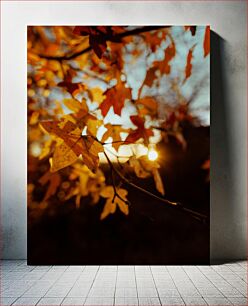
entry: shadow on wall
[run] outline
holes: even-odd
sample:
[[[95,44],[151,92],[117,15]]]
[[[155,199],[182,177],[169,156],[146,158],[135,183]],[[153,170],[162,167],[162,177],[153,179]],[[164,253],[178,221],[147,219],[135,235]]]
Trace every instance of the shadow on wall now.
[[[211,174],[210,219],[211,224],[210,229],[210,255],[211,263],[222,262],[228,261],[228,258],[238,258],[240,246],[240,232],[237,218],[235,219],[237,207],[234,200],[233,193],[233,186],[234,178],[231,157],[230,115],[228,108],[228,91],[226,79],[226,69],[224,59],[226,42],[217,34],[211,31],[211,48],[210,75],[211,85],[210,89],[211,105],[211,133],[210,142],[211,164]]]

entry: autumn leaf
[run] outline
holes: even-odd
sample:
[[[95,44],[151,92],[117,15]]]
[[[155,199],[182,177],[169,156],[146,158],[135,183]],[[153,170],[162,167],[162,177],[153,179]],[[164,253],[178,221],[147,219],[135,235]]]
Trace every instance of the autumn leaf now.
[[[81,83],[73,83],[72,81],[73,79],[76,75],[75,71],[69,68],[65,75],[63,81],[58,83],[57,86],[65,88],[72,96],[78,89],[83,87]]]
[[[52,173],[48,171],[39,179],[39,183],[43,186],[47,184],[49,182],[48,188],[45,195],[43,199],[43,201],[47,201],[49,198],[55,194],[57,190],[60,185],[61,181],[61,177],[60,176],[58,173]]]
[[[61,145],[56,146],[53,156],[53,157],[49,159],[51,167],[50,170],[51,172],[55,172],[72,164],[78,159],[78,157],[74,152],[66,143],[59,144]]]
[[[204,53],[204,57],[206,57],[210,52],[210,26],[206,26],[205,32],[203,45]]]
[[[136,100],[135,103],[139,108],[139,113],[143,115],[143,116],[146,115],[154,116],[157,114],[158,108],[158,104],[156,100],[153,98],[148,96],[143,98]],[[143,106],[142,107],[142,108],[139,107]]]
[[[101,104],[100,106],[101,112],[104,117],[106,116],[111,106],[113,106],[114,112],[116,114],[120,116],[121,116],[121,112],[123,107],[124,107],[124,103],[126,99],[131,99],[131,89],[125,87],[125,83],[121,81],[120,77],[117,77],[117,85],[107,90],[104,94],[106,96],[104,100]]]
[[[171,36],[170,35],[171,43],[165,50],[164,53],[164,59],[160,61],[155,61],[152,66],[148,70],[144,81],[141,87],[140,87],[138,96],[140,97],[143,88],[146,84],[149,88],[150,87],[152,86],[154,81],[156,78],[156,71],[159,70],[161,74],[161,75],[166,74],[170,74],[171,69],[170,64],[171,60],[175,57],[176,53],[176,50],[174,41],[173,41]]]
[[[128,133],[129,131],[128,129],[124,129],[121,125],[118,125],[106,124],[105,127],[107,130],[103,135],[101,140],[102,142],[106,142],[108,138],[112,137],[112,147],[114,147],[117,152],[119,148],[124,142],[122,139],[120,134],[123,133]]]
[[[152,51],[153,52],[157,51],[156,50],[160,45],[162,41],[166,39],[167,32],[165,31],[158,31],[156,32],[147,32],[143,34],[144,37],[147,43],[149,44]]]
[[[176,50],[174,41],[172,41],[170,45],[165,49],[164,54],[164,60],[155,62],[154,64],[155,68],[157,66],[161,73],[162,74],[169,74],[171,70],[170,65],[171,60],[175,57],[176,53]]]
[[[127,142],[133,143],[140,139],[141,138],[143,138],[145,143],[148,143],[149,137],[154,135],[153,131],[150,129],[146,129],[144,123],[145,125],[145,120],[140,117],[136,115],[132,115],[134,116],[130,116],[130,119],[135,126],[138,128],[132,131],[131,131],[125,140],[125,142],[129,143]]]
[[[163,196],[165,193],[163,183],[159,172],[157,168],[153,168],[152,172],[153,174],[154,179],[157,191],[158,190]]]
[[[190,30],[193,37],[194,35],[195,37],[196,29],[198,27],[195,26],[185,26],[185,31]]]
[[[196,46],[194,46],[191,48],[190,49],[187,56],[187,61],[185,69],[185,77],[184,82],[191,76],[192,70],[192,62],[194,47]]]
[[[74,113],[62,116],[63,119],[71,121],[76,124],[79,128],[83,129],[86,125],[87,127],[87,134],[94,136],[96,136],[98,128],[102,125],[102,120],[97,119],[96,117],[89,113],[89,110],[86,102],[83,98],[81,102],[80,102],[76,99],[71,98],[73,99],[64,99],[63,101],[65,106],[69,109],[73,111],[74,111]]]
[[[105,219],[109,214],[111,214],[115,213],[117,207],[126,215],[128,215],[129,211],[129,206],[124,202],[128,200],[127,199],[126,197],[128,193],[127,190],[121,188],[117,188],[116,191],[118,193],[119,197],[115,195],[114,189],[113,186],[107,186],[101,191],[100,195],[104,198],[107,198],[105,205],[100,217],[101,220]]]
[[[66,199],[67,200],[74,196],[76,196],[75,202],[78,209],[80,206],[81,198],[90,195],[92,199],[93,204],[97,203],[100,198],[100,193],[105,184],[105,178],[102,171],[98,168],[95,174],[85,165],[81,163],[76,163],[72,165],[72,170],[69,176],[69,179],[76,182],[70,189],[69,193],[67,194]]]
[[[84,162],[91,171],[95,172],[98,166],[99,158],[98,153],[103,151],[103,147],[94,137],[81,135],[82,130],[78,128],[75,124],[69,121],[64,122],[62,121],[44,121],[39,124],[45,131],[63,140],[65,142],[56,147],[54,155],[51,161],[52,171],[57,171],[75,162],[76,157],[82,156]]]
[[[154,179],[156,188],[163,196],[165,193],[163,183],[160,175],[158,170],[160,167],[157,161],[150,161],[146,155],[145,155],[138,158],[134,156],[130,157],[130,158],[128,162],[129,166],[133,169],[137,177],[142,178],[146,178],[152,175]]]
[[[74,34],[84,36],[89,36],[89,43],[91,47],[99,58],[103,58],[102,57],[104,53],[107,49],[107,40],[112,39],[113,41],[114,37],[114,33],[111,27],[107,26],[76,26],[73,31]]]

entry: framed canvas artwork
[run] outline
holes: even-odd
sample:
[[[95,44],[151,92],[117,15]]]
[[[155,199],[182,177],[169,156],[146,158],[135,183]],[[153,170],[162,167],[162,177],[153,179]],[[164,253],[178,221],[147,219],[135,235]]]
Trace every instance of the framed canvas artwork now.
[[[209,264],[210,234],[209,230],[210,184],[210,26],[200,26],[146,25],[80,26],[27,26],[27,88],[28,136],[28,263],[34,265],[40,264],[77,265],[130,265]]]

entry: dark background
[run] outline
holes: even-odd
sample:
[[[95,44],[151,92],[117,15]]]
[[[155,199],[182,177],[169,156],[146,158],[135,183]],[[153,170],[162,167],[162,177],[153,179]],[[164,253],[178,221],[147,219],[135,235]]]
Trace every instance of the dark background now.
[[[210,242],[209,219],[204,223],[195,219],[189,214],[174,208],[169,207],[165,204],[135,189],[124,185],[129,192],[128,198],[132,203],[128,217],[118,211],[100,222],[100,216],[105,200],[101,200],[98,204],[93,206],[89,204],[87,198],[82,200],[80,209],[76,209],[73,198],[69,201],[61,203],[54,201],[34,223],[32,218],[28,218],[28,264],[35,265],[54,264],[73,265],[100,265],[105,264],[122,265],[136,265],[157,264],[161,265],[178,264],[210,264]],[[182,203],[186,207],[209,216],[210,196],[209,184],[207,180],[208,172],[202,169],[202,165],[209,156],[209,128],[188,126],[184,128],[184,135],[188,145],[185,151],[172,138],[167,145],[163,143],[158,146],[161,167],[160,172],[163,179],[167,199]],[[153,177],[147,179],[136,179],[135,183],[155,193]]]

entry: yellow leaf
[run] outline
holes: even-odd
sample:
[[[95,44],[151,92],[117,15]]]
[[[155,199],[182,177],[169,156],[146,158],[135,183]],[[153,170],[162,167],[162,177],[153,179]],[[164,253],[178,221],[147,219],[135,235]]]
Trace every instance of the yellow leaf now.
[[[135,156],[131,156],[129,160],[129,164],[133,169],[137,177],[142,178],[146,178],[150,176],[151,175],[150,172],[145,169],[142,165],[139,159],[138,160]]]
[[[74,112],[78,112],[81,108],[81,104],[78,100],[74,99],[64,99],[63,102],[65,106],[69,109]]]
[[[92,99],[93,102],[98,102],[99,104],[103,102],[102,101],[105,99],[105,95],[103,94],[104,92],[98,87],[93,88],[91,89]]]
[[[120,188],[117,188],[116,190],[118,194],[122,199],[121,199],[117,196],[113,197],[115,195],[113,186],[108,186],[104,187],[100,194],[102,197],[107,198],[104,208],[101,214],[100,219],[102,220],[108,216],[109,214],[113,214],[116,210],[117,205],[123,214],[128,215],[129,211],[129,206],[124,202],[127,201],[126,197],[128,192],[124,189]]]
[[[100,220],[102,220],[108,216],[109,214],[113,214],[116,210],[116,205],[115,201],[113,204],[111,199],[108,199],[106,202],[103,210],[100,217]]]
[[[64,141],[64,146],[60,148],[58,152],[55,151],[52,161],[51,165],[52,167],[52,171],[56,171],[71,164],[76,160],[76,155],[78,158],[81,154],[85,164],[92,172],[96,172],[98,166],[99,160],[98,153],[104,151],[103,147],[94,137],[81,135],[81,129],[76,126],[73,122],[69,121],[45,121],[40,123],[40,126],[47,132],[60,138]]]
[[[62,143],[62,144],[56,147],[55,150],[53,157],[50,160],[51,167],[50,171],[53,172],[55,172],[70,165],[75,162],[78,158],[78,157],[70,148],[66,143]]]
[[[163,183],[160,175],[158,169],[154,168],[153,171],[153,175],[157,191],[158,190],[163,196],[165,193]]]
[[[98,128],[102,125],[103,121],[102,120],[94,119],[89,118],[86,123],[87,127],[87,131],[89,135],[96,136]]]

